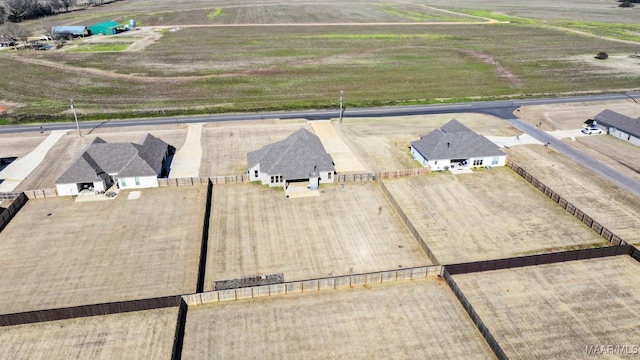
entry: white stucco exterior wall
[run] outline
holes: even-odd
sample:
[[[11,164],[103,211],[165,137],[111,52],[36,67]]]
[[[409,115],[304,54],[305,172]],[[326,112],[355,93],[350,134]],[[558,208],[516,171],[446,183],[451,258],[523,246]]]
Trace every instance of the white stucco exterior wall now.
[[[320,178],[319,182],[322,183],[334,183],[335,181],[335,175],[333,171],[323,171],[325,172],[320,172]]]
[[[410,150],[412,158],[420,163],[424,167],[431,167],[432,171],[442,171],[446,169],[451,168],[452,164],[450,159],[433,159],[431,160],[425,159],[412,145]],[[504,166],[506,162],[506,155],[501,155],[499,156],[477,157],[470,157],[467,162],[466,168],[493,166]],[[474,165],[474,160],[482,160],[482,165]],[[452,166],[458,166],[456,162]]]
[[[153,176],[147,176],[145,177],[137,177],[139,183],[136,183],[136,177],[128,177],[118,178],[117,181],[120,189],[126,189],[147,188],[158,187],[158,182],[157,177]]]
[[[68,184],[56,184],[56,188],[58,196],[74,196],[78,195],[78,187],[76,183],[72,183]]]
[[[419,162],[423,167],[425,167],[429,166],[429,161],[425,158],[412,146],[410,147],[410,151],[412,158]]]
[[[628,142],[629,142],[637,146],[640,146],[640,138],[635,137],[614,127],[610,127],[608,131],[609,134],[616,137]]]

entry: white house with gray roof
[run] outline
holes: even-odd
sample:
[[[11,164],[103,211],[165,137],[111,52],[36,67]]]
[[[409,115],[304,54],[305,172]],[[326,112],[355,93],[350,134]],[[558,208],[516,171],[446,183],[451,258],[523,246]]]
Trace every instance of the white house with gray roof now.
[[[248,166],[247,172],[250,176],[250,181],[258,181],[271,187],[280,186],[287,188],[290,183],[299,182],[307,182],[310,189],[317,189],[320,183],[333,183],[335,178],[335,168],[331,156],[327,153],[318,137],[305,129],[300,129],[285,139],[268,145],[260,149],[247,154]]]
[[[435,171],[446,170],[457,167],[467,168],[493,166],[504,166],[506,161],[506,155],[492,142],[486,138],[474,132],[453,118],[452,120],[430,133],[411,143],[410,150],[412,158],[418,161],[425,167],[430,167]]]
[[[99,192],[107,191],[114,184],[121,189],[158,187],[158,177],[166,176],[169,172],[170,158],[173,152],[172,146],[148,133],[141,143],[109,143],[98,137],[92,142],[56,181],[56,188],[59,196],[72,195],[77,195],[84,190]]]
[[[594,118],[598,126],[606,129],[607,133],[611,135],[631,143],[640,147],[640,118],[635,119],[615,112],[607,109],[601,112],[597,115]]]

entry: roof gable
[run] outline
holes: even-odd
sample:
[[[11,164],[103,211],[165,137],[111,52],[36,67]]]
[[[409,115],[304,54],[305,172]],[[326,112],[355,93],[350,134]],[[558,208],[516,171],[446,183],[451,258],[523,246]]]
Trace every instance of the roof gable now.
[[[92,142],[56,181],[56,183],[68,183],[100,180],[102,172],[122,177],[155,176],[160,172],[163,160],[168,149],[169,145],[163,141],[147,133],[142,144],[128,143],[108,143],[98,137]]]
[[[447,159],[460,159],[473,157],[500,156],[506,155],[494,143],[482,136],[474,132],[454,119],[441,127],[424,136],[419,140],[412,142],[411,146],[417,151],[426,159],[430,160]]]
[[[247,154],[248,164],[250,168],[260,163],[261,171],[268,174],[275,174],[282,175],[286,179],[300,179],[307,178],[315,172],[324,171],[334,171],[334,165],[331,156],[327,153],[318,137],[305,129],[300,129],[285,139],[268,145],[260,149]]]

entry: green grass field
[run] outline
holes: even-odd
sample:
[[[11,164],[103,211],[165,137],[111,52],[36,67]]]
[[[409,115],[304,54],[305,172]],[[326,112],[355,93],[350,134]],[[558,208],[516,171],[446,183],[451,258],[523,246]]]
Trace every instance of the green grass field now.
[[[233,111],[256,111],[335,107],[341,90],[345,92],[345,106],[350,107],[486,99],[638,88],[637,75],[606,69],[577,58],[604,50],[611,54],[632,54],[640,45],[572,33],[549,25],[560,25],[604,36],[634,38],[636,26],[583,21],[544,23],[539,19],[526,19],[479,9],[459,10],[459,15],[416,4],[355,1],[346,4],[331,1],[326,5],[301,2],[263,6],[241,5],[224,2],[208,8],[209,3],[195,0],[181,7],[166,0],[149,3],[132,0],[92,9],[83,20],[76,14],[60,15],[61,20],[91,23],[102,20],[101,11],[121,22],[134,17],[139,24],[158,25],[184,25],[177,31],[163,31],[160,39],[141,51],[123,51],[130,45],[122,44],[81,45],[68,51],[0,53],[0,67],[13,70],[3,74],[0,90],[2,100],[23,105],[12,111],[8,123],[35,120],[69,120],[68,99],[73,98],[82,119],[148,116],[163,110],[169,114],[207,113]],[[19,59],[31,57],[49,61],[62,68],[24,62]],[[225,24],[273,24],[269,26],[222,26]],[[479,17],[510,22],[489,24]],[[185,27],[190,24],[219,25],[198,27]]]

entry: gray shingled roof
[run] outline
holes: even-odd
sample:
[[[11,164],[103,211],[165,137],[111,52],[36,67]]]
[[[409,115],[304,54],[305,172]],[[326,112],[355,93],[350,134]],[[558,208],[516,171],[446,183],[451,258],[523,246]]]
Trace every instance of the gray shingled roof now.
[[[268,145],[260,149],[247,154],[248,163],[249,169],[260,163],[261,172],[276,175],[282,175],[285,180],[304,179],[310,177],[314,171],[334,171],[334,165],[331,156],[327,153],[318,137],[305,129],[300,129],[285,139]]]
[[[505,155],[494,143],[482,136],[474,132],[453,118],[448,123],[426,135],[420,137],[421,139],[410,143],[423,157],[429,160],[448,159],[462,159],[474,157],[499,156]]]
[[[593,118],[598,122],[598,123],[608,127],[613,127],[618,129],[624,132],[640,138],[640,118],[636,119],[618,113],[611,110],[605,109]]]
[[[97,137],[56,181],[57,184],[99,181],[106,174],[116,174],[121,177],[154,176],[160,172],[162,161],[169,145],[163,141],[147,133],[147,135],[141,144],[129,143],[107,143],[102,139]]]

